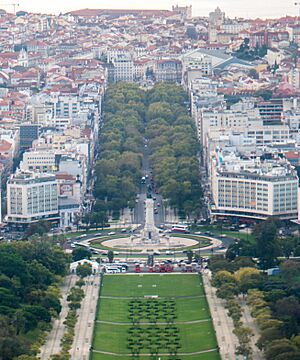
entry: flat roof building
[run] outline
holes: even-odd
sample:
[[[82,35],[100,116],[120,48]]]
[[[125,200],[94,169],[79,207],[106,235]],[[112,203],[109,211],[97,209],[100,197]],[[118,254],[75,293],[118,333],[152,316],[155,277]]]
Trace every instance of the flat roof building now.
[[[21,228],[25,228],[32,223],[42,220],[55,221],[59,221],[58,200],[58,189],[57,182],[55,175],[29,172],[23,172],[19,171],[11,176],[7,183],[7,213],[6,220],[11,226],[19,229]]]
[[[225,217],[227,216],[240,218],[265,219],[272,216],[282,219],[293,219],[297,218],[298,210],[297,203],[298,181],[297,173],[287,160],[282,158],[266,160],[261,160],[261,158],[243,158],[234,153],[226,153],[226,151],[217,151],[213,156],[211,167],[211,183],[212,197],[211,214],[216,217]]]

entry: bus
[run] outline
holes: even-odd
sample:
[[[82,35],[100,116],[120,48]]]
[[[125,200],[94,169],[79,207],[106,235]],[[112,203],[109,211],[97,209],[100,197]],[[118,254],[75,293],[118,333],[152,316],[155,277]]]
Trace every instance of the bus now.
[[[174,231],[186,233],[189,233],[190,232],[188,228],[188,225],[184,224],[177,224],[173,226],[172,226],[171,230]]]

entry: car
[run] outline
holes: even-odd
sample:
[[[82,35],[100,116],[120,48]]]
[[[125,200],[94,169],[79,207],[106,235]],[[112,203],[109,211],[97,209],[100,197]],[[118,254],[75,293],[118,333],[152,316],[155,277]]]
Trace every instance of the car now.
[[[123,229],[121,229],[121,233],[126,233],[127,231],[127,229],[125,228]]]
[[[76,245],[72,243],[70,246],[71,248],[75,248],[76,246]]]
[[[158,201],[157,206],[160,207],[160,203]]]
[[[158,210],[156,209],[154,209],[154,214],[158,214]]]
[[[193,234],[199,235],[203,234],[199,231],[198,231]]]
[[[154,195],[153,198],[153,200],[156,200],[157,199]]]
[[[115,232],[110,232],[106,235],[112,236],[116,234]]]
[[[156,250],[152,253],[155,255],[159,256],[160,254],[161,253],[157,250]]]
[[[95,233],[95,236],[102,236],[102,233]]]

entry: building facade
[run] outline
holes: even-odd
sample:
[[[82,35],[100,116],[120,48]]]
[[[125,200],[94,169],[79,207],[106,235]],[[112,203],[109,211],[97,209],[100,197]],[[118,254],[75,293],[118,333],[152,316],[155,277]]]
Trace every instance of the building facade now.
[[[270,160],[252,159],[243,159],[231,153],[217,152],[214,154],[211,166],[211,179],[212,199],[211,214],[217,218],[223,217],[229,217],[259,219],[263,220],[273,216],[282,219],[296,219],[298,211],[297,207],[298,177],[296,172],[285,159]]]
[[[43,220],[56,222],[59,220],[58,207],[58,193],[57,182],[54,175],[28,172],[17,172],[11,176],[7,183],[7,215],[6,220],[9,225],[14,228],[24,228],[33,223]]]

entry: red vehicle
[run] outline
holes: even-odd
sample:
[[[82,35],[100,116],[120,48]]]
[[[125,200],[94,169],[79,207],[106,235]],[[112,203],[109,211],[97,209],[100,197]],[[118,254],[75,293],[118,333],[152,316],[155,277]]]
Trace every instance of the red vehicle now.
[[[161,269],[159,264],[155,264],[154,269],[153,268],[154,272],[158,273],[161,272]]]
[[[186,267],[186,272],[192,272],[193,271],[192,266],[193,265],[187,264]]]
[[[166,265],[166,272],[172,272],[173,270],[173,266],[169,265]]]
[[[148,267],[148,272],[153,273],[153,267],[151,266]]]
[[[138,263],[135,267],[135,273],[140,273],[141,272],[141,268],[139,264]]]

